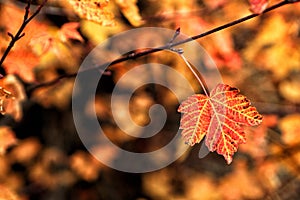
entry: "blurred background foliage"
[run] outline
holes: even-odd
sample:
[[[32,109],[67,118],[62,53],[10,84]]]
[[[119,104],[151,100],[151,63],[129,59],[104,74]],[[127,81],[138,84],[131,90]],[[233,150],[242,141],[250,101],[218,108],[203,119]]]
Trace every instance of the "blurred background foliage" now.
[[[74,78],[62,79],[53,85],[30,90],[31,85],[49,82],[63,75],[76,73],[82,61],[96,45],[115,34],[137,27],[162,27],[174,30],[180,26],[182,33],[192,36],[228,22],[250,14],[248,1],[235,0],[159,0],[115,0],[109,2],[102,0],[98,6],[92,1],[86,0],[87,5],[80,7],[75,0],[62,1],[56,0],[49,0],[41,12],[25,29],[26,36],[18,41],[3,64],[5,78],[1,79],[1,86],[11,92],[15,99],[3,102],[8,114],[0,118],[0,200],[49,200],[53,199],[92,200],[121,200],[125,199],[146,200],[182,199],[191,200],[200,200],[277,199],[300,199],[300,141],[299,137],[300,123],[300,3],[285,6],[246,22],[198,40],[216,64],[225,83],[240,89],[242,94],[247,96],[264,116],[263,123],[259,126],[246,129],[247,143],[240,146],[231,165],[227,165],[223,158],[213,152],[200,160],[198,156],[200,145],[196,145],[177,161],[158,171],[141,174],[133,174],[116,171],[105,166],[88,153],[77,135],[72,116],[71,100]],[[164,51],[114,65],[109,67],[110,73],[102,78],[99,84],[95,101],[91,101],[91,106],[95,106],[96,113],[105,133],[113,142],[126,149],[138,152],[147,152],[164,146],[176,133],[179,127],[180,114],[176,112],[179,102],[167,88],[155,85],[147,85],[138,89],[131,99],[130,110],[133,120],[140,125],[146,125],[149,121],[148,111],[152,104],[161,103],[165,108],[168,115],[167,123],[159,134],[149,139],[139,139],[129,136],[118,128],[113,119],[110,106],[110,97],[115,84],[126,72],[136,66],[150,61],[164,64],[174,68],[186,77],[197,91],[201,91],[195,80],[179,56]],[[0,5],[0,49],[3,54],[11,38],[6,33],[15,33],[23,20],[25,1],[13,0],[1,0]],[[137,43],[146,44],[153,42],[146,32],[143,39]],[[107,157],[113,159],[115,155],[107,149]],[[32,10],[42,1],[33,1]],[[191,52],[192,56],[198,57],[198,52]],[[270,4],[276,4],[279,0],[271,0]],[[169,82],[177,82],[170,77]]]

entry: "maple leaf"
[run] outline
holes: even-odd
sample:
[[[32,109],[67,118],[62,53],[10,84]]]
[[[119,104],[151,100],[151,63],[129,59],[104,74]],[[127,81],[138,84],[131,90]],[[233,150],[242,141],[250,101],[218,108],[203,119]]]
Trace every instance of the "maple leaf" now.
[[[269,3],[269,0],[249,0],[250,6],[250,11],[256,14],[261,14],[267,7]]]
[[[229,165],[232,161],[233,154],[237,151],[239,144],[247,142],[246,141],[245,133],[241,125],[252,126],[262,123],[262,116],[257,111],[255,107],[251,106],[250,101],[244,96],[240,94],[238,89],[224,84],[218,84],[211,92],[209,96],[201,95],[203,94],[196,94],[191,96],[186,100],[182,102],[178,109],[178,111],[184,114],[180,123],[180,128],[183,129],[182,135],[187,144],[192,146],[196,143],[199,143],[205,135],[206,137],[205,143],[210,151],[217,151],[218,154],[223,155]]]

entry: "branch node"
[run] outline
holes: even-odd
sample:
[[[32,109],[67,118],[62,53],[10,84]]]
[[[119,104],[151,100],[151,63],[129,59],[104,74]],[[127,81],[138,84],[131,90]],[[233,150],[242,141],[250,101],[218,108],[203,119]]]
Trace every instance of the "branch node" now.
[[[129,53],[127,56],[129,59],[134,58],[136,54],[134,53],[136,52],[131,52],[133,53]]]
[[[170,48],[170,50],[181,55],[185,52],[184,51],[182,48]]]
[[[39,4],[41,5],[37,8],[36,12],[40,12],[40,10],[41,10],[44,5],[45,7],[45,5],[47,2],[47,0],[45,0],[41,3],[43,4]]]
[[[17,39],[18,40],[25,36],[25,35],[24,31]]]
[[[8,32],[7,31],[7,35],[11,37],[12,40],[14,40],[14,37],[12,33]]]
[[[27,5],[25,8],[24,22],[25,21],[29,18],[28,17],[30,12],[31,0],[28,0]]]

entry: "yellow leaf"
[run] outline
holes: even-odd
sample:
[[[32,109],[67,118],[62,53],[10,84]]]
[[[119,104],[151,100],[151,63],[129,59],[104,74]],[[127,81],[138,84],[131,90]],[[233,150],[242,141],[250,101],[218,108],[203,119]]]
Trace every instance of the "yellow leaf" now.
[[[283,140],[285,144],[292,145],[300,143],[299,131],[300,129],[300,114],[292,114],[294,115],[289,115],[281,119],[279,123],[279,127],[282,132],[282,140]]]
[[[113,21],[114,16],[112,12],[108,8],[109,0],[68,0],[68,2],[71,6],[76,14],[83,19],[85,19],[93,21],[103,26],[110,26],[114,25],[114,19]]]
[[[294,79],[292,80],[286,80],[281,82],[279,86],[279,91],[282,95],[285,98],[289,101],[295,103],[300,103],[300,89],[299,91],[300,85],[300,80],[298,79]]]

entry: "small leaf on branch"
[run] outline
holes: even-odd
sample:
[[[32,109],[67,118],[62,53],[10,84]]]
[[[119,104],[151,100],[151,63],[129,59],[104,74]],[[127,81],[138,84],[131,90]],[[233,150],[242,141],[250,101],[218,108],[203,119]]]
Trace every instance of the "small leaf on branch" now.
[[[218,84],[211,92],[209,96],[207,96],[200,94],[196,94],[191,96],[186,100],[182,102],[178,109],[179,112],[184,113],[180,123],[180,128],[183,129],[182,135],[187,144],[192,146],[196,143],[199,143],[206,135],[205,143],[210,151],[217,151],[217,153],[224,156],[224,157],[229,165],[232,161],[233,154],[238,150],[238,145],[246,142],[245,134],[242,126],[254,126],[260,124],[262,121],[262,116],[257,112],[256,108],[252,106],[249,100],[244,96],[240,94],[238,89],[224,84]]]
[[[267,7],[269,3],[269,0],[249,0],[250,6],[250,11],[256,14],[260,14],[263,13],[263,12]]]

